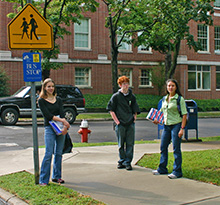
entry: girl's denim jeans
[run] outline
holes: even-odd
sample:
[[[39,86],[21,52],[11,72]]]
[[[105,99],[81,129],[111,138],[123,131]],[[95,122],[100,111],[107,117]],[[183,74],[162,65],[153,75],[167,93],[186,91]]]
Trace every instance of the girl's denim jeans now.
[[[172,139],[174,158],[173,171],[172,173],[178,177],[182,177],[182,169],[181,167],[182,163],[181,144],[181,138],[178,137],[178,132],[179,132],[181,127],[181,123],[177,123],[179,124],[171,125],[164,125],[164,128],[161,139],[161,147],[160,145],[161,152],[160,163],[158,168],[158,172],[161,174],[167,174],[168,172],[167,168],[168,158],[168,147]]]
[[[61,178],[62,162],[62,153],[64,145],[65,137],[62,135],[57,136],[51,127],[52,126],[45,126],[45,132],[44,136],[46,149],[45,147],[45,154],[44,159],[43,159],[41,168],[40,177],[39,183],[44,183],[48,184],[49,183],[51,168],[51,164],[52,156],[54,153],[53,171],[52,175],[52,179],[59,179]]]

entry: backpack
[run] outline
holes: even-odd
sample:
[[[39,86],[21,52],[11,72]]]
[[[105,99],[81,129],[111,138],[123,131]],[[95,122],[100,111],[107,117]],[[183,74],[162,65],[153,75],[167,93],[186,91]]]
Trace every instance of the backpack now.
[[[176,98],[177,102],[177,108],[181,118],[183,117],[181,110],[180,102],[181,98],[181,97],[179,94],[177,100]],[[186,122],[186,126],[189,120],[189,116],[188,107],[186,103],[187,102],[185,102],[187,113]],[[162,101],[164,101],[166,98],[166,96],[164,96]]]

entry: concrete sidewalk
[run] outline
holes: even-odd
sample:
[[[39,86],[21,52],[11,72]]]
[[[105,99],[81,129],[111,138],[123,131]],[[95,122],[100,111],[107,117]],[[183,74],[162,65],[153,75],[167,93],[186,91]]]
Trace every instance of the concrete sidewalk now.
[[[134,164],[143,156],[144,153],[159,153],[159,143],[157,144],[145,144],[135,145],[135,151],[132,171],[128,171],[124,169],[120,170],[117,169],[118,151],[116,146],[85,147],[73,149],[73,153],[65,154],[63,160],[63,178],[67,182],[63,185],[84,194],[88,195],[107,204],[112,205],[156,204],[220,204],[220,187],[213,185],[183,178],[171,180],[165,175],[157,176],[152,175],[152,170],[140,167]],[[1,166],[0,169],[0,175],[3,175],[24,170],[34,173],[33,164],[33,148],[23,150],[6,152],[1,152],[0,159]],[[214,149],[220,149],[220,143],[207,142],[198,142],[194,143],[182,143],[182,150],[184,151]],[[44,149],[39,149],[39,158],[41,163],[44,153]],[[21,203],[15,202],[14,204],[23,204]],[[172,151],[172,146],[170,146],[170,151]],[[0,197],[2,193],[0,190]]]

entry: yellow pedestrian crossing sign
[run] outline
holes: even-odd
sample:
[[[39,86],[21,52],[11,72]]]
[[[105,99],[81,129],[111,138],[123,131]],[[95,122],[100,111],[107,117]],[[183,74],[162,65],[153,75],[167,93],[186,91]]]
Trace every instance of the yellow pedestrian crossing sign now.
[[[51,24],[41,15],[33,5],[29,3],[24,7],[8,25],[8,39],[9,49],[13,49],[18,50],[18,49],[27,50],[25,49],[32,50],[51,50],[54,48],[53,35],[53,28]]]

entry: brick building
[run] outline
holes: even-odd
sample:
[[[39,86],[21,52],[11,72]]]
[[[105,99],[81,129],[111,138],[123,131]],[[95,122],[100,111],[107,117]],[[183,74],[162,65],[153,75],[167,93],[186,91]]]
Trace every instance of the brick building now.
[[[110,45],[109,32],[105,25],[105,17],[107,16],[106,7],[100,0],[100,6],[94,14],[89,12],[85,14],[85,20],[82,20],[81,25],[76,24],[69,27],[72,35],[65,37],[65,40],[59,40],[61,54],[58,55],[58,59],[52,59],[52,61],[65,63],[64,69],[60,70],[51,71],[51,76],[57,84],[70,84],[78,86],[84,94],[108,94],[112,93],[111,70],[111,50]],[[178,59],[178,65],[175,73],[175,77],[179,82],[182,93],[186,99],[215,99],[220,98],[220,1],[218,0],[215,3],[213,18],[214,22],[213,26],[207,26],[190,22],[190,28],[195,37],[199,38],[203,43],[203,51],[197,52],[189,49],[183,40],[181,46],[181,50]],[[130,77],[130,84],[135,94],[158,94],[157,90],[150,81],[149,77],[150,73],[149,69],[158,65],[159,63],[164,61],[164,56],[150,49],[139,48],[124,43],[120,50],[118,61],[119,75],[124,74]],[[25,84],[23,80],[23,73],[22,54],[29,51],[15,50],[9,50],[7,40],[7,24],[11,21],[6,16],[12,9],[12,5],[7,2],[0,2],[0,26],[1,30],[0,45],[0,65],[4,67],[10,78],[10,92],[11,94]]]

